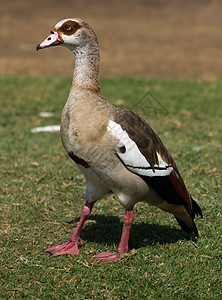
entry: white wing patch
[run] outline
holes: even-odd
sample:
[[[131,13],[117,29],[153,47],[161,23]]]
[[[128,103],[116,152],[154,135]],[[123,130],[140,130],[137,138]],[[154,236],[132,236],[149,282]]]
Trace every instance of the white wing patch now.
[[[125,153],[117,152],[117,154],[127,168],[134,173],[139,175],[152,177],[157,176],[168,176],[174,168],[168,165],[161,157],[157,151],[157,155],[159,164],[157,165],[155,164],[153,169],[148,162],[145,157],[140,151],[136,144],[129,136],[125,130],[123,130],[121,126],[117,123],[111,120],[110,121],[106,129],[111,132],[113,136],[119,139],[119,147],[125,146]]]

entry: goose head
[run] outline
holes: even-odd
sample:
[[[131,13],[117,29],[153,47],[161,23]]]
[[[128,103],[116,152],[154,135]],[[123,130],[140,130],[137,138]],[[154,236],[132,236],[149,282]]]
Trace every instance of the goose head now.
[[[84,47],[86,44],[97,43],[97,39],[95,34],[91,27],[84,21],[80,19],[74,18],[65,19],[60,21],[56,24],[54,30],[50,31],[50,35],[41,43],[36,47],[37,51],[41,49],[59,45],[62,45],[66,47],[75,52],[75,50]]]

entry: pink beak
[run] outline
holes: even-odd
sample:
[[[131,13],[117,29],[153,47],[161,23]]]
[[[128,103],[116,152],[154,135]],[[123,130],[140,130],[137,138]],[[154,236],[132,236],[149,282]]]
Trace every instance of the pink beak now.
[[[43,49],[49,47],[58,45],[62,43],[62,41],[60,41],[58,34],[56,31],[52,31],[49,33],[51,33],[43,42],[36,47],[36,49],[37,51],[41,49]]]

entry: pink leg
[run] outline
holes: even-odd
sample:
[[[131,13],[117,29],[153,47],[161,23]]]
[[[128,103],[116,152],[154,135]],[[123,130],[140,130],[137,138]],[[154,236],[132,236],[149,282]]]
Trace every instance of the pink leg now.
[[[80,233],[84,223],[88,216],[91,212],[94,203],[88,203],[87,200],[83,208],[81,217],[79,222],[76,228],[69,241],[63,244],[45,249],[42,251],[47,252],[51,252],[49,253],[53,256],[56,256],[66,254],[75,255],[79,255],[78,243],[80,243],[80,245],[83,245],[83,242],[80,237]]]
[[[118,247],[117,252],[113,253],[107,252],[103,252],[96,255],[93,257],[100,261],[105,262],[109,262],[118,260],[120,256],[120,254],[129,252],[128,251],[128,242],[131,229],[133,221],[134,215],[133,210],[126,210],[126,211],[122,218],[123,218],[123,230],[120,243]]]

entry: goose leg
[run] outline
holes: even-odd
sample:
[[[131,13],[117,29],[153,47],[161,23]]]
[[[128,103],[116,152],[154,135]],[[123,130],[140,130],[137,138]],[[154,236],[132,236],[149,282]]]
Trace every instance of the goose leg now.
[[[44,249],[43,251],[46,252],[51,252],[49,253],[53,256],[63,255],[65,254],[74,255],[79,255],[79,253],[78,244],[83,245],[83,242],[80,237],[80,233],[84,223],[88,216],[90,214],[93,207],[94,203],[88,203],[87,200],[83,208],[81,217],[79,222],[76,228],[69,241],[63,244],[56,246]]]
[[[102,262],[110,262],[118,260],[120,256],[120,254],[127,253],[128,251],[128,242],[131,229],[133,221],[134,215],[133,210],[126,210],[126,211],[122,218],[123,218],[123,229],[120,243],[118,247],[117,252],[112,253],[110,252],[102,252],[92,257]]]

